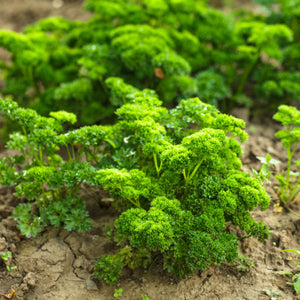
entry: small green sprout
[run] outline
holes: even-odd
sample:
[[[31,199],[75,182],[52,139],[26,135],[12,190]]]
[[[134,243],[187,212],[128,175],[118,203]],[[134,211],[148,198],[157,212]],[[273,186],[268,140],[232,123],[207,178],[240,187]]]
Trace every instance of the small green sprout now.
[[[9,250],[8,252],[2,252],[1,254],[1,258],[3,261],[7,261],[12,258],[12,254]]]
[[[122,296],[123,289],[121,288],[119,289],[115,289],[114,292],[114,296],[115,298],[119,297],[123,297]]]
[[[282,271],[279,273],[284,274],[291,276],[292,282],[287,282],[287,284],[292,285],[297,294],[300,294],[300,273],[294,273],[287,271]],[[286,250],[281,250],[281,252],[289,252],[297,254],[300,257],[300,251],[295,250],[291,249],[284,249]],[[299,257],[297,260],[297,267],[300,268],[300,259]]]
[[[280,299],[276,296],[281,296],[282,294],[281,292],[277,292],[271,291],[267,289],[263,289],[262,291],[267,295],[269,296],[271,300],[277,300]]]
[[[282,163],[279,160],[273,159],[269,153],[265,156],[267,157],[256,157],[262,164],[262,166],[259,172],[255,171],[257,170],[252,169],[252,171],[255,177],[259,179],[262,183],[265,182],[268,184],[269,184],[272,182],[268,179],[270,179],[271,173],[271,168],[275,165]]]
[[[12,258],[12,253],[9,251],[5,252],[2,252],[1,254],[1,258],[4,263],[5,263],[7,271],[16,270],[17,268],[17,266],[10,266],[9,263]]]
[[[237,265],[237,269],[241,270],[242,271],[247,270],[254,267],[254,264],[250,258],[241,254],[241,253],[238,254]]]

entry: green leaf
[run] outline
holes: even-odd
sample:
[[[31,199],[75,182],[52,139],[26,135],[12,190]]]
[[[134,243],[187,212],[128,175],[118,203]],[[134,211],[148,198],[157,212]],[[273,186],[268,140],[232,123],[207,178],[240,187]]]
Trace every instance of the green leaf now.
[[[271,157],[268,153],[266,157],[260,157],[258,156],[256,157],[261,163],[266,164],[274,164],[274,165],[282,163],[281,162],[281,161],[271,158]]]
[[[294,281],[296,278],[296,282],[293,283],[294,288],[297,294],[300,294],[300,274],[296,274],[293,279]]]
[[[285,250],[281,250],[281,252],[291,252],[297,254],[299,257],[300,255],[300,251],[295,250],[291,249],[283,249]]]

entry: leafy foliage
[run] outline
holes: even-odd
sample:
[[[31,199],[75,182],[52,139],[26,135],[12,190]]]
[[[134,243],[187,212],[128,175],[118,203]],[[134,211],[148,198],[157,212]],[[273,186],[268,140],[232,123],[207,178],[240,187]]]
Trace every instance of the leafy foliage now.
[[[21,125],[22,132],[13,133],[6,146],[18,151],[22,154],[0,160],[1,183],[16,186],[16,196],[27,198],[28,202],[20,204],[13,213],[20,231],[27,236],[35,236],[47,225],[81,231],[86,230],[91,226],[82,201],[77,195],[82,182],[100,186],[111,194],[114,207],[122,213],[115,223],[115,229],[107,231],[122,248],[117,254],[103,256],[95,265],[95,276],[110,284],[116,284],[124,268],[149,267],[155,258],[161,260],[165,269],[178,277],[185,277],[197,270],[203,270],[212,264],[219,264],[225,261],[232,262],[237,258],[238,237],[226,229],[228,221],[244,231],[246,235],[255,237],[262,241],[270,235],[268,229],[263,223],[254,221],[249,212],[259,205],[263,211],[269,206],[269,199],[259,180],[241,171],[241,143],[247,139],[244,121],[219,112],[214,106],[204,103],[197,98],[182,100],[178,106],[169,110],[163,107],[155,92],[147,89],[141,91],[127,84],[119,78],[109,78],[106,83],[111,87],[113,100],[123,104],[116,112],[119,121],[112,125],[93,125],[67,131],[63,123],[76,121],[75,115],[64,111],[51,112],[49,117],[42,117],[34,110],[21,108],[11,99],[0,100],[0,108],[4,115]],[[60,149],[66,149],[67,160],[58,154]],[[37,208],[38,214],[33,213]]]
[[[256,178],[257,178],[261,181],[262,185],[264,181],[265,182],[268,184],[272,183],[269,180],[271,176],[271,169],[274,165],[282,163],[279,160],[273,159],[269,153],[265,156],[267,157],[256,157],[262,164],[262,166],[259,172],[255,171],[257,170],[252,169],[252,171]]]
[[[294,160],[294,155],[300,141],[300,111],[295,107],[284,105],[278,107],[278,112],[272,117],[283,125],[283,129],[277,132],[274,136],[281,140],[282,144],[286,149],[287,159],[287,168],[282,174],[278,174],[275,176],[279,182],[279,186],[278,195],[281,202],[286,206],[288,206],[298,200],[297,196],[300,191],[300,179],[299,172],[294,172],[292,169],[300,167],[300,162]]]
[[[299,21],[293,1],[282,0],[283,17],[273,18],[246,14],[236,19],[234,14],[224,13],[208,6],[204,0],[176,1],[171,0],[151,1],[122,1],[88,0],[84,6],[96,15],[86,22],[66,20],[60,17],[53,17],[42,20],[26,28],[23,33],[0,30],[0,46],[11,52],[11,64],[1,63],[1,67],[5,72],[5,86],[2,92],[6,95],[13,95],[18,103],[36,109],[38,113],[48,117],[50,111],[61,110],[71,111],[77,115],[80,124],[89,125],[103,120],[108,121],[113,115],[114,107],[123,104],[114,101],[114,97],[109,98],[109,86],[104,81],[109,77],[119,77],[141,89],[153,88],[165,103],[175,106],[179,100],[197,96],[210,104],[217,105],[223,109],[229,109],[236,105],[254,106],[261,102],[267,102],[276,104],[280,101],[299,100],[299,47],[297,43],[299,34],[294,23]],[[258,99],[255,104],[253,99]],[[293,6],[293,12],[289,9]]]
[[[287,100],[293,99],[299,101],[299,94],[297,95],[299,88],[299,80],[295,80],[299,75],[300,60],[299,51],[300,32],[299,28],[300,12],[299,8],[300,6],[300,0],[255,0],[253,1],[265,6],[266,10],[266,16],[263,21],[270,26],[274,26],[282,24],[289,28],[293,35],[293,43],[287,43],[279,42],[281,49],[279,52],[274,46],[271,50],[271,54],[277,52],[278,54],[276,59],[271,59],[268,52],[267,64],[275,66],[279,71],[271,74],[272,68],[267,69],[262,72],[256,72],[265,83],[261,87],[257,87],[257,93],[264,95],[264,86],[267,85],[266,95],[268,99],[276,100],[277,103],[284,104],[290,104]],[[270,93],[270,87],[272,92]]]
[[[48,118],[40,116],[36,111],[19,107],[17,103],[9,99],[0,99],[0,110],[4,115],[20,125],[22,131],[12,133],[6,145],[7,148],[17,150],[21,154],[0,159],[0,183],[9,186],[15,186],[18,198],[23,196],[30,202],[20,204],[15,210],[13,216],[18,222],[18,227],[22,234],[29,236],[36,236],[46,224],[58,227],[63,227],[69,230],[86,231],[91,225],[84,204],[77,194],[81,183],[90,181],[97,172],[91,162],[96,163],[99,159],[99,149],[105,141],[110,129],[99,126],[89,126],[66,132],[63,127],[65,122],[76,123],[76,115],[64,111],[52,112]],[[65,160],[56,152],[62,148],[66,149],[69,157]],[[75,145],[82,144],[79,150],[75,152]],[[38,216],[32,213],[38,208]],[[84,155],[85,161],[80,160]]]
[[[294,273],[296,274],[286,271],[282,271],[279,273],[284,274],[286,274],[290,276],[291,276],[292,282],[288,282],[287,284],[289,284],[293,286],[297,294],[300,294],[300,273]],[[297,254],[299,256],[300,256],[300,252],[296,250],[290,249],[284,249],[286,250],[282,250],[282,252],[289,252]],[[299,263],[299,259],[297,259],[298,263],[297,265],[298,269],[300,265]]]
[[[260,222],[255,222],[251,217],[249,212],[259,205],[263,211],[269,204],[269,198],[262,186],[260,181],[241,171],[241,149],[238,140],[245,142],[247,135],[244,130],[244,121],[221,113],[213,106],[206,104],[195,98],[184,100],[175,108],[168,111],[161,108],[161,104],[156,95],[134,98],[117,110],[119,121],[111,127],[111,136],[115,147],[110,148],[110,160],[106,160],[106,166],[97,171],[94,184],[99,184],[110,193],[114,200],[114,204],[122,213],[115,223],[115,240],[124,247],[119,253],[101,258],[95,268],[95,277],[104,279],[107,284],[115,284],[121,275],[121,269],[127,266],[132,267],[132,263],[144,261],[143,267],[148,266],[153,257],[161,257],[164,269],[179,277],[185,277],[197,270],[203,270],[212,264],[219,264],[225,261],[232,262],[237,258],[238,237],[226,230],[226,223],[230,222],[245,231],[247,235],[257,237],[261,242],[269,236],[268,228]],[[115,152],[118,157],[121,148],[128,160],[125,167],[121,158],[115,159]],[[148,250],[147,260],[141,258],[140,249]],[[125,255],[123,251],[127,246],[135,254]],[[124,86],[124,92],[132,93],[130,87]]]

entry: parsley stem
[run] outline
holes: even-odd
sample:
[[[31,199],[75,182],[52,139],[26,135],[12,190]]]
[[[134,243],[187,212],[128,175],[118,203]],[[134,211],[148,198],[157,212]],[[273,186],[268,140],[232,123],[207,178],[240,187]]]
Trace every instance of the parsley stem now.
[[[70,152],[69,147],[70,146],[66,145],[66,149],[68,154],[69,160],[72,160],[72,157]]]
[[[74,147],[72,144],[71,147],[72,151],[73,159],[76,160],[76,156]]]
[[[160,171],[162,167],[162,161],[160,161],[160,165],[158,167],[157,154],[155,153],[153,153],[153,155],[155,166],[157,173],[158,177],[160,172]]]
[[[190,175],[190,171],[187,176],[186,174],[185,169],[184,167],[183,172],[184,178],[187,184],[194,176],[202,163],[205,157],[203,157],[200,162],[196,165],[192,173]]]
[[[43,151],[42,146],[39,146],[39,149],[40,161],[43,162]]]
[[[243,93],[244,87],[249,76],[256,65],[260,56],[261,52],[259,49],[257,53],[253,58],[252,61],[248,64],[243,74],[242,75],[241,79],[238,86],[235,94],[234,97],[236,97],[242,94]]]

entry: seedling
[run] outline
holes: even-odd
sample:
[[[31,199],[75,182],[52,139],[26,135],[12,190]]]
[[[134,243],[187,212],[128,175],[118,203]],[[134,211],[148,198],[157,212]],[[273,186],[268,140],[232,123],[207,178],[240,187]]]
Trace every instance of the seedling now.
[[[123,289],[121,288],[119,289],[115,289],[114,292],[114,296],[115,298],[119,297],[123,297],[122,296]]]
[[[237,269],[241,270],[242,271],[249,270],[249,269],[254,267],[254,265],[251,259],[250,258],[239,253],[238,255],[237,264]]]
[[[3,261],[7,261],[12,257],[12,253],[9,251],[7,252],[2,252],[1,254],[1,258]]]
[[[9,251],[7,252],[2,252],[1,254],[1,258],[4,263],[5,263],[6,267],[7,270],[9,271],[17,269],[17,266],[11,266],[9,265],[9,261],[10,261],[12,257],[12,253]]]
[[[282,294],[281,292],[277,292],[271,291],[267,289],[263,289],[263,292],[270,297],[270,300],[277,300],[280,299],[276,296],[281,296]]]
[[[261,180],[262,184],[265,182],[268,184],[270,184],[271,169],[276,165],[281,163],[279,160],[273,159],[269,153],[265,156],[267,157],[256,157],[262,164],[262,166],[259,172],[255,171],[257,170],[252,169],[252,171],[254,175],[257,179]]]
[[[282,105],[278,107],[278,111],[273,118],[278,121],[281,122],[284,128],[276,133],[275,136],[281,140],[283,146],[286,150],[287,158],[287,167],[285,171],[281,174],[277,174],[275,177],[278,179],[279,183],[278,195],[280,200],[284,206],[288,207],[294,203],[299,199],[300,185],[300,175],[298,171],[294,171],[291,169],[295,168],[295,169],[300,167],[300,162],[294,160],[294,155],[297,149],[298,145],[300,141],[300,112],[297,108],[290,106]]]
[[[283,271],[279,272],[282,274],[286,274],[290,276],[291,276],[292,282],[288,282],[287,284],[292,285],[297,294],[300,294],[300,273],[295,273],[295,274],[291,272],[287,271]],[[286,250],[282,250],[282,252],[289,252],[297,254],[300,258],[300,251],[298,251],[291,249],[284,249]],[[298,262],[297,267],[300,268],[300,259],[298,259],[297,262]]]

